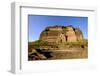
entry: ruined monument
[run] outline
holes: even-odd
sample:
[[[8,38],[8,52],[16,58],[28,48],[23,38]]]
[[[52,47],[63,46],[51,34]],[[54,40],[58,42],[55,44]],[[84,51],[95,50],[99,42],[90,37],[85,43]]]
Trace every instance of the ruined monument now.
[[[67,26],[59,26],[55,25],[57,26],[50,26],[46,28],[41,32],[40,36],[40,40],[47,42],[53,42],[58,43],[71,42],[75,42],[79,41],[83,39],[83,35],[80,29],[76,28],[75,28],[72,26],[71,25]]]
[[[76,28],[70,25],[71,26],[63,26],[59,25],[61,26],[55,25],[57,26],[51,26],[47,27],[41,32],[39,40],[37,40],[33,42],[29,42],[28,45],[28,60],[46,60],[51,59],[49,60],[56,59],[65,59],[80,58],[88,58],[88,40],[84,39],[83,36],[82,31],[78,28]]]

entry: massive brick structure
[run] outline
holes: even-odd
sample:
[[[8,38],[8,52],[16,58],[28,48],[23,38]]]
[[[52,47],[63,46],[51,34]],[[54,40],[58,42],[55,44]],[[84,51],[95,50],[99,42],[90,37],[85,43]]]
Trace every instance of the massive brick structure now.
[[[70,42],[74,42],[79,41],[83,39],[83,35],[80,29],[76,28],[75,28],[72,26],[51,26],[49,27],[48,27],[41,32],[40,36],[40,40],[48,42],[54,42],[59,43]]]

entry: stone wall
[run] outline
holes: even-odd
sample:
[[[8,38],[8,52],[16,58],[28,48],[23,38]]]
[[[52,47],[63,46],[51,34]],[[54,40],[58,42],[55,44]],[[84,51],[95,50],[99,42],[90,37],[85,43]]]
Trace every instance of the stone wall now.
[[[67,36],[67,41],[69,42],[73,42],[77,41],[77,37],[73,28],[72,27],[68,27],[65,35]]]
[[[75,42],[83,39],[83,35],[80,29],[72,27],[73,26],[55,26],[57,27],[53,26],[55,27],[51,26],[53,27],[48,27],[44,30],[42,32],[40,35],[40,40],[48,42],[54,42],[58,43],[71,42]]]

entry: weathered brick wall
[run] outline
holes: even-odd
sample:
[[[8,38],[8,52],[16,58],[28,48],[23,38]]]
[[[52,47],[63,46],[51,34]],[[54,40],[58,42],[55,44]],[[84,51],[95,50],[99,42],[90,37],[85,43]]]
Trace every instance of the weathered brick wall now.
[[[81,31],[81,30],[74,28],[75,27],[65,26],[64,28],[60,26],[58,27],[51,27],[49,28],[48,26],[48,30],[46,29],[42,32],[40,36],[40,40],[50,42],[55,42],[59,43],[68,42],[75,42],[83,39],[83,35]]]

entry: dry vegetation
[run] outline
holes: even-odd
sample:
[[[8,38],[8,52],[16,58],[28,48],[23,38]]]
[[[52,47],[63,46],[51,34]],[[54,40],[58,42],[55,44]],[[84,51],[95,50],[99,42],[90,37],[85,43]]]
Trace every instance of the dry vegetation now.
[[[45,42],[38,40],[37,41],[29,43],[28,50],[29,51],[28,54],[29,52],[28,59],[31,60],[46,60],[61,59],[75,59],[84,58],[88,58],[88,47],[87,49],[88,45],[88,41],[87,40],[83,40],[78,42],[68,42],[60,44],[51,43]],[[49,49],[44,49],[44,48],[48,48]],[[65,51],[62,51],[63,49]],[[59,51],[60,49],[61,51]]]
[[[72,52],[67,51],[69,52],[56,52],[52,53],[53,57],[49,59],[70,59],[83,58],[87,58],[88,57],[88,53],[85,49],[84,51],[80,51],[74,52],[70,51]]]

